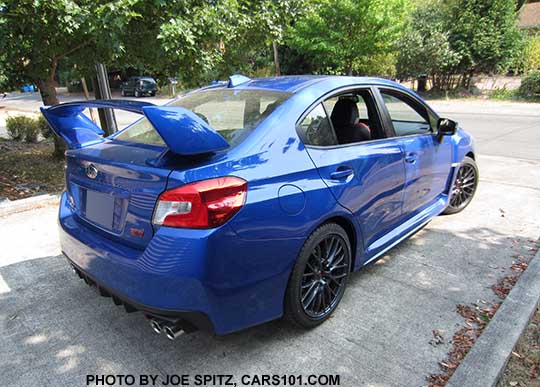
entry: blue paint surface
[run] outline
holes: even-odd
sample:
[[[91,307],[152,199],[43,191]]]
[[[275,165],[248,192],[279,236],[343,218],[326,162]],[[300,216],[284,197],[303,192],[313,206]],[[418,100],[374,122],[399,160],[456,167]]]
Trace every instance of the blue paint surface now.
[[[320,101],[334,93],[354,87],[376,89],[383,87],[406,93],[436,115],[415,93],[393,82],[374,78],[294,76],[242,81],[235,86],[220,82],[210,88],[265,89],[291,92],[291,96],[260,123],[245,140],[234,147],[228,147],[221,136],[203,121],[184,109],[114,101],[103,102],[104,106],[145,113],[164,139],[167,147],[129,143],[101,137],[101,132],[82,115],[82,109],[94,103],[74,103],[43,109],[43,113],[71,148],[67,153],[67,187],[60,204],[61,247],[70,260],[102,284],[135,302],[162,311],[196,311],[206,314],[218,334],[225,334],[280,317],[283,313],[283,299],[290,273],[304,242],[317,227],[330,220],[346,225],[353,238],[354,270],[360,269],[446,209],[457,164],[474,149],[471,137],[462,129],[440,141],[436,134],[384,138],[376,141],[324,148],[305,146],[296,131],[297,122]],[[157,199],[163,191],[192,182],[222,176],[236,176],[248,181],[247,199],[242,209],[226,224],[210,230],[180,229],[152,226],[152,216]],[[106,214],[91,217],[84,211],[97,204],[108,209]],[[100,171],[95,179],[89,179],[85,172],[90,163]],[[345,177],[334,174],[344,168],[352,169]],[[204,157],[191,157],[195,154],[205,153]],[[86,202],[89,191],[92,202]]]

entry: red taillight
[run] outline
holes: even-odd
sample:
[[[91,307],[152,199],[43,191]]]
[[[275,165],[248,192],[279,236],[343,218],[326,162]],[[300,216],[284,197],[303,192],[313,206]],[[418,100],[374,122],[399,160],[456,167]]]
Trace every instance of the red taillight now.
[[[247,191],[247,181],[237,177],[222,177],[192,183],[166,191],[160,195],[153,217],[153,224],[172,227],[191,228],[213,228],[222,225],[241,209],[245,202]]]

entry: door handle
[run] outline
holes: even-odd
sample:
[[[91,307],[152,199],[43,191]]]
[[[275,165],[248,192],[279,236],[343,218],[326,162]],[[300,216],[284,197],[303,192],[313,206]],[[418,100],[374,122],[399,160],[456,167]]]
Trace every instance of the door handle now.
[[[414,152],[410,152],[405,155],[405,161],[408,163],[412,163],[412,164],[416,162],[417,160],[417,154]]]
[[[333,171],[330,175],[331,179],[336,180],[341,180],[353,174],[354,172],[353,168],[347,167],[340,167],[339,169],[334,172]]]

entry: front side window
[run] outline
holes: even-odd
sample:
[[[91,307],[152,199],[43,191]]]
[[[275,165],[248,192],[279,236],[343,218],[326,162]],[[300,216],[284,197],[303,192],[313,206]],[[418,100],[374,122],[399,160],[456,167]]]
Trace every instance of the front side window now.
[[[404,136],[420,134],[427,134],[432,132],[431,125],[429,121],[429,116],[425,108],[416,105],[403,96],[383,90],[381,94],[393,125],[396,136]]]
[[[180,106],[192,111],[224,137],[231,147],[238,145],[272,112],[289,97],[290,93],[277,92],[266,90],[209,90],[191,93],[171,103],[170,106]],[[142,118],[113,137],[118,140],[157,145],[165,145],[162,139],[147,119]]]
[[[329,119],[324,108],[323,108],[322,104],[318,104],[302,121],[298,127],[298,133],[305,145],[324,146],[331,146],[337,144],[337,140]]]

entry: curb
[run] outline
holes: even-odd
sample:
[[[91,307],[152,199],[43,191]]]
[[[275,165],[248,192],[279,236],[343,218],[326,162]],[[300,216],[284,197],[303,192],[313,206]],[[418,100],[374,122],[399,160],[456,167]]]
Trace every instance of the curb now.
[[[518,340],[527,326],[538,305],[540,298],[540,249],[530,262],[528,267],[521,276],[469,353],[447,383],[446,387],[469,387],[485,386],[490,387],[496,385]]]
[[[23,199],[12,201],[6,203],[0,204],[0,217],[5,217],[13,214],[47,206],[53,205],[57,205],[60,199],[59,195],[44,194],[44,195],[35,196]]]

